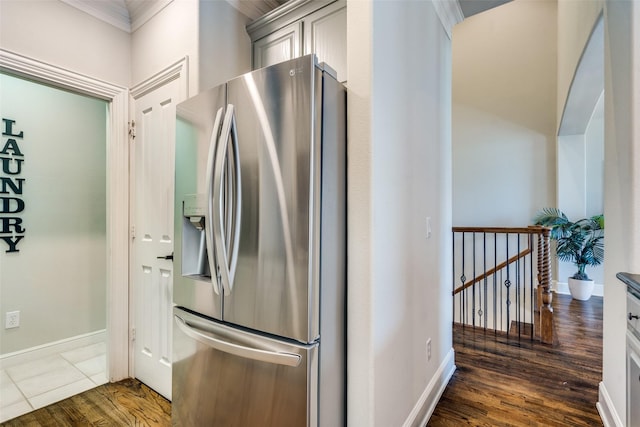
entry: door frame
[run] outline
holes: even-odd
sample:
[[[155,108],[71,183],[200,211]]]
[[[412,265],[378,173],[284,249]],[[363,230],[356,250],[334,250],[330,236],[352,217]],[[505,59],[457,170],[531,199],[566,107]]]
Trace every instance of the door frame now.
[[[107,367],[109,381],[114,382],[128,377],[128,364],[129,256],[129,152],[127,118],[128,120],[128,89],[102,81],[0,48],[0,69],[33,80],[101,99],[108,102],[106,146],[106,158],[107,208],[106,217],[107,265],[106,289],[107,301]]]
[[[139,98],[174,80],[181,79],[179,87],[180,92],[176,103],[182,102],[188,98],[189,92],[188,69],[188,56],[185,56],[157,73],[132,87],[129,92],[129,108],[131,120],[136,117],[135,102]],[[133,246],[133,239],[134,231],[132,228],[128,234],[128,278],[129,282],[128,293],[128,316],[129,320],[128,329],[129,334],[135,326],[135,296],[133,266],[132,259],[134,255]],[[135,170],[135,144],[129,144],[130,174],[129,188],[128,192],[129,198],[129,204],[128,213],[130,226],[133,227],[135,223],[135,205],[134,201],[136,181]],[[128,376],[135,377],[134,366],[135,348],[133,339],[129,339],[128,344]],[[135,139],[135,126],[133,132]]]

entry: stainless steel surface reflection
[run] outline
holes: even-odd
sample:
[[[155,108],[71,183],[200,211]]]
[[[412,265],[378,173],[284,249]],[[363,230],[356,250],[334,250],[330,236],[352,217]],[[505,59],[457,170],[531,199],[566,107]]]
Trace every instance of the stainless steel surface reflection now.
[[[311,246],[309,238],[310,210],[311,203],[319,203],[318,195],[309,193],[317,177],[310,174],[313,161],[312,147],[315,142],[311,124],[314,111],[312,97],[314,70],[310,61],[298,61],[294,66],[287,64],[271,67],[234,79],[228,83],[228,103],[235,106],[242,174],[243,210],[238,263],[233,293],[225,299],[225,321],[304,342],[311,342],[317,338],[318,330],[310,330],[310,313],[317,312],[318,300],[310,298],[318,282],[309,283],[309,261],[311,252],[318,249]]]
[[[242,348],[259,349],[288,356],[294,355],[300,359],[296,366],[261,360],[222,350],[208,344],[204,341],[193,339],[179,327],[174,328],[173,394],[172,409],[173,424],[183,426],[302,426],[309,425],[308,415],[317,412],[317,408],[308,412],[307,408],[318,404],[312,397],[312,387],[317,384],[317,366],[318,344],[306,345],[290,345],[268,338],[236,330],[217,323],[205,321],[177,307],[174,311],[176,317],[200,331]]]
[[[336,427],[346,423],[346,90],[311,54],[244,75],[177,105],[176,176],[176,274],[174,285],[175,307],[172,418],[175,426],[283,426]]]

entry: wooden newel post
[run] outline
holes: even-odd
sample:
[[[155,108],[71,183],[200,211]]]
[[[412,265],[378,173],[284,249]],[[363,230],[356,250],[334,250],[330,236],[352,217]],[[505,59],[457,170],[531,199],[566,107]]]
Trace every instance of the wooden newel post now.
[[[551,264],[550,241],[550,229],[546,227],[541,227],[541,233],[538,238],[538,274],[541,302],[539,303],[540,307],[540,332],[541,342],[548,344],[553,344],[554,340],[553,314],[551,284]]]

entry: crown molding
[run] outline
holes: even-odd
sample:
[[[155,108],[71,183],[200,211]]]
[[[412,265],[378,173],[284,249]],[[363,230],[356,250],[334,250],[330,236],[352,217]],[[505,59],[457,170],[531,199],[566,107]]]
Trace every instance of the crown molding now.
[[[130,32],[134,32],[170,4],[174,0],[156,0],[152,1],[144,0],[124,0],[130,16]]]
[[[96,18],[128,33],[132,33],[142,26],[174,0],[111,0],[107,1],[87,0],[59,0]]]
[[[432,0],[432,3],[441,22],[450,40],[451,39],[453,27],[464,20],[464,16],[460,4],[458,0]]]
[[[290,0],[273,10],[248,24],[245,28],[253,41],[263,37],[273,31],[274,28],[279,28],[298,20],[304,16],[313,12],[338,0]]]
[[[114,26],[129,33],[131,32],[131,22],[128,10],[123,0],[115,1],[102,1],[80,0],[59,0],[96,18]]]

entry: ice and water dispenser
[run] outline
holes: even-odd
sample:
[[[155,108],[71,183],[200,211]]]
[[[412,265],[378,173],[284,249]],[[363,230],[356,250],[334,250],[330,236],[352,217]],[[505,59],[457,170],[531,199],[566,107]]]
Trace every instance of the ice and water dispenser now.
[[[209,281],[211,280],[211,273],[207,259],[208,256],[206,247],[205,224],[205,220],[207,204],[207,199],[205,194],[191,194],[185,196],[183,202],[182,227],[182,275],[194,279]]]

